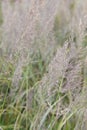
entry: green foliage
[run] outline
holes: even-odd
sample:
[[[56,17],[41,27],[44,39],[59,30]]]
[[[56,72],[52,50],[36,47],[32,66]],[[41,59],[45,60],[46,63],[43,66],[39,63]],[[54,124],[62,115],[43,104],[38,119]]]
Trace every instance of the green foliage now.
[[[67,38],[68,40],[70,36],[70,32],[68,31],[65,32],[65,31],[64,27],[67,26],[68,22],[65,17],[65,20],[61,15],[63,14],[57,14],[55,18],[54,25],[54,29],[53,27],[54,33],[56,40],[57,41],[59,46],[63,46],[65,40],[66,42]]]
[[[41,54],[40,56],[40,52],[38,52],[37,55],[32,55],[31,57],[31,61],[25,66],[23,68],[22,78],[19,85],[19,89],[17,89],[16,94],[15,96],[10,95],[10,92],[13,87],[12,84],[12,77],[14,73],[15,68],[14,63],[13,63],[9,61],[4,57],[1,57],[0,60],[0,126],[5,130],[29,130],[34,130],[32,127],[37,120],[38,128],[35,128],[35,130],[40,130],[45,128],[47,130],[74,130],[77,121],[76,120],[75,116],[78,110],[77,108],[74,109],[68,112],[66,111],[65,110],[64,114],[59,117],[57,117],[57,106],[60,101],[60,99],[66,108],[70,103],[70,94],[60,93],[59,89],[51,99],[52,99],[52,104],[48,104],[48,102],[46,103],[46,107],[43,103],[42,105],[38,104],[36,97],[37,93],[34,93],[33,98],[31,98],[32,101],[31,108],[27,109],[27,100],[28,92],[32,93],[31,92],[38,86],[38,83],[41,79],[46,71],[46,64],[43,60]],[[62,84],[64,79],[60,78],[60,83],[59,81],[60,88]]]
[[[85,36],[83,40],[83,47],[86,47],[87,45],[87,36]]]
[[[13,86],[12,85],[12,77],[14,73],[15,68],[14,64],[9,61],[6,60],[5,57],[3,59],[1,56],[0,61],[0,125],[1,125],[3,129],[7,130],[18,129],[22,130],[26,129],[24,128],[29,129],[31,122],[33,119],[38,109],[37,108],[37,104],[36,99],[34,100],[32,105],[33,105],[31,110],[27,111],[26,110],[26,98],[28,91],[30,91],[31,88],[35,87],[35,85],[42,77],[46,69],[45,66],[46,68],[45,62],[43,61],[41,56],[39,52],[38,53],[37,55],[32,55],[32,61],[28,64],[23,69],[22,81],[20,83],[19,88],[16,92],[16,97],[11,97],[10,92]],[[18,101],[17,98],[19,96],[19,91],[23,92],[23,96],[21,92],[21,98],[18,98]]]
[[[35,84],[36,82],[37,84],[38,80],[39,82],[45,72],[46,68],[45,69],[46,65],[45,62],[44,62],[40,53],[39,51],[36,55],[32,55],[31,57],[32,61],[23,68],[23,73],[22,78],[25,79],[25,83],[24,83],[26,87],[26,82],[27,84],[28,82],[28,87],[33,87]],[[27,82],[26,81],[27,79]]]
[[[2,12],[1,1],[0,2],[0,26],[3,22],[3,17]]]

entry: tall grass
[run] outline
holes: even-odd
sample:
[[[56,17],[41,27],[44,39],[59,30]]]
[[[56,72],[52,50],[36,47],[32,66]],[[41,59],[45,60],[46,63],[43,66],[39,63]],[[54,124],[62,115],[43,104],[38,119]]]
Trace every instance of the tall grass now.
[[[73,0],[69,1],[69,0],[64,1],[58,0],[42,0],[27,0],[15,1],[3,0],[0,4],[0,33],[1,39],[0,52],[0,126],[2,130],[87,130],[87,115],[86,117],[87,111],[87,15],[86,7],[87,3],[86,0],[84,2],[80,0],[78,1]]]

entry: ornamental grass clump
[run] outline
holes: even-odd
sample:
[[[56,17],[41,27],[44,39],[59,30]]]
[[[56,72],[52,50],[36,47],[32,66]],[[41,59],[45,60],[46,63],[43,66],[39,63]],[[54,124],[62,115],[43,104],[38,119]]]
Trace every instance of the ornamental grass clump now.
[[[87,130],[87,118],[86,114],[87,112],[87,81],[87,4],[86,0],[84,2],[81,0],[77,1],[73,0],[10,0],[2,0],[0,4],[1,9],[0,10],[0,48],[0,127],[4,130],[67,130]]]

